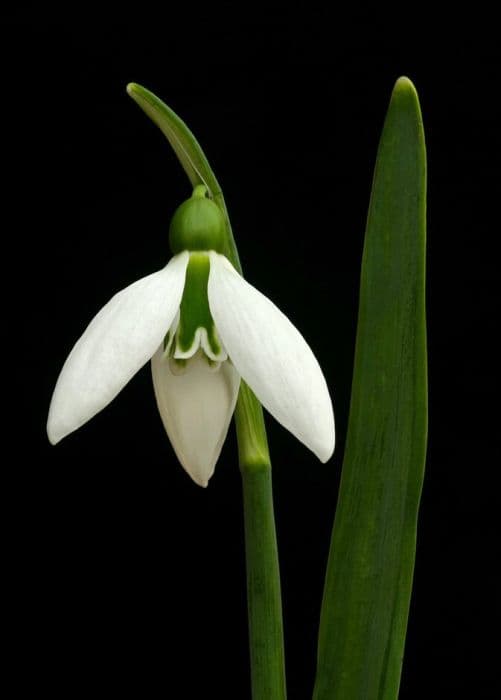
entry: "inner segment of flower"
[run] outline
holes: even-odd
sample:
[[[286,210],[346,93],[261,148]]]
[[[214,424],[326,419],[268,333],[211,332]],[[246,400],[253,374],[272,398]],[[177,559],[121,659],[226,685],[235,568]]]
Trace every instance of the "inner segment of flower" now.
[[[210,267],[209,255],[204,252],[191,252],[188,264],[184,289],[179,311],[164,340],[164,356],[172,359],[179,369],[183,368],[187,361],[199,351],[211,367],[225,361],[228,357],[219,337],[209,307],[207,289]]]

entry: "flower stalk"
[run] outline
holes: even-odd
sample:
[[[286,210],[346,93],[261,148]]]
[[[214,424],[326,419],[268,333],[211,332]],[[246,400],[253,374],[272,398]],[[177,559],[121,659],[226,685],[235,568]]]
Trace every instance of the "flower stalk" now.
[[[244,509],[247,577],[247,588],[252,694],[254,700],[263,700],[267,698],[274,700],[286,699],[285,670],[280,580],[278,565],[278,555],[273,505],[271,466],[269,462],[259,465],[240,462],[242,476]]]
[[[248,386],[242,380],[235,411],[240,470],[242,477],[246,555],[248,610],[252,692],[253,700],[281,700],[286,697],[285,662],[279,565],[273,504],[271,466],[262,407]],[[200,146],[189,129],[170,108],[149,91],[136,84],[128,84],[127,92],[151,119],[156,123],[169,140],[193,186],[205,185],[210,196],[224,214],[226,226],[224,248],[225,255],[238,272],[242,270],[221,188]]]

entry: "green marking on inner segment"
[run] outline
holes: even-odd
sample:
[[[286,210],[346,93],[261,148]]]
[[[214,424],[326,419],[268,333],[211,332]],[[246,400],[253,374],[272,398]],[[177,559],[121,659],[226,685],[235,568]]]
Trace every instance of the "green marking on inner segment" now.
[[[202,328],[206,329],[210,347],[214,354],[218,356],[222,349],[209,308],[207,290],[210,267],[210,258],[205,252],[191,252],[188,265],[184,290],[180,308],[180,319],[177,331],[176,346],[185,353],[192,346],[197,329]]]

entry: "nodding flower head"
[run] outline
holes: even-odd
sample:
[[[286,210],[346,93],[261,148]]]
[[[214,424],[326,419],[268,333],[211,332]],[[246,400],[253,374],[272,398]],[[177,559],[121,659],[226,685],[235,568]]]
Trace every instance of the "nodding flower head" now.
[[[151,360],[154,390],[161,418],[179,461],[196,483],[205,487],[213,472],[227,433],[238,395],[240,378],[246,382],[266,409],[325,463],[332,455],[334,447],[334,416],[327,385],[317,361],[303,337],[283,313],[266,297],[241,277],[222,252],[225,238],[225,219],[218,206],[206,196],[206,188],[199,184],[191,197],[176,210],[168,236],[174,255],[164,268],[137,281],[116,294],[93,319],[70,353],[59,376],[51,402],[47,427],[49,439],[54,444],[81,426],[107,405],[147,361]]]

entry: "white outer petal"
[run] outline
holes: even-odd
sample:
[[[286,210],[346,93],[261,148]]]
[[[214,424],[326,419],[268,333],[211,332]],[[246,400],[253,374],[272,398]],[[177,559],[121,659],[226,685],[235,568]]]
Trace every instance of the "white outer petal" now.
[[[243,279],[224,256],[211,251],[210,256],[211,262],[208,286],[209,307],[219,334],[230,359],[241,376],[251,388],[265,408],[286,428],[315,453],[322,462],[326,462],[333,454],[335,438],[333,409],[326,382],[316,359],[303,337],[282,312],[267,298]]]
[[[212,475],[226,437],[238,394],[240,378],[231,363],[224,361],[217,370],[212,369],[199,353],[189,360],[186,370],[180,374],[173,374],[170,368],[170,360],[163,356],[163,350],[161,346],[152,359],[152,376],[159,412],[165,428],[180,463],[196,483],[205,487]]]
[[[189,256],[186,251],[172,258],[164,268],[137,281],[116,294],[100,311],[91,322],[70,353],[60,373],[53,395],[49,411],[47,430],[50,441],[54,444],[81,426],[106,406],[121,390],[133,376],[154,354],[174,319],[181,302]]]

